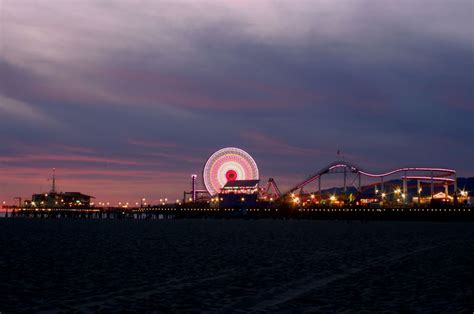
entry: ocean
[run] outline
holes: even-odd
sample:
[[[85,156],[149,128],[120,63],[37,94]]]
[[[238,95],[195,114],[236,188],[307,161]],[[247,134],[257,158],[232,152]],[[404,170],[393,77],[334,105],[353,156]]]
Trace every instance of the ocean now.
[[[25,219],[0,219],[0,312],[81,311],[149,311],[272,312],[418,312],[471,313],[474,309],[473,293],[474,227],[473,223],[319,221],[291,220],[159,220]]]

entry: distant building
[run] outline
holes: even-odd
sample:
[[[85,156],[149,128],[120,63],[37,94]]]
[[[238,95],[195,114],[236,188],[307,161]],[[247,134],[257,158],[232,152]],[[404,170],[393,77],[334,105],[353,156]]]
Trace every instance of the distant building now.
[[[89,208],[94,204],[90,201],[95,197],[77,192],[56,192],[56,179],[54,169],[53,170],[52,187],[50,193],[33,194],[31,200],[27,200],[23,203],[26,207],[51,208]]]
[[[40,194],[36,194],[32,195],[31,201],[25,201],[25,206],[29,207],[50,208],[56,208],[60,207],[71,208],[91,208],[91,200],[93,197],[88,195],[77,192],[66,192],[62,193],[50,192],[51,193]]]

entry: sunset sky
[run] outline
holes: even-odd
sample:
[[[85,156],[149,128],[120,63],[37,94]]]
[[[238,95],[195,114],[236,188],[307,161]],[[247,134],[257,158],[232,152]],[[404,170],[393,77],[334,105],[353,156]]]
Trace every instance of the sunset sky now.
[[[459,177],[474,176],[474,2],[470,0],[274,1],[134,1],[0,0],[0,201],[13,202],[13,197],[48,191],[52,167],[57,169],[58,189],[62,191],[79,191],[96,196],[98,201],[135,201],[144,196],[152,202],[164,196],[174,199],[190,188],[190,174],[200,174],[208,156],[221,147],[235,146],[247,150],[258,163],[262,180],[273,176],[284,190],[336,159],[338,150],[349,160],[372,172],[384,171],[401,166],[436,166],[457,169]]]

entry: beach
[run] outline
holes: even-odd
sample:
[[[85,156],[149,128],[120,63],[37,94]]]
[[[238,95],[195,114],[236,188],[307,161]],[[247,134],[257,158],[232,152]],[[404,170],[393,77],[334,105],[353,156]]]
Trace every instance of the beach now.
[[[354,311],[385,312],[473,312],[473,223],[320,221],[290,220],[152,220],[34,219],[0,219],[0,312],[83,311],[141,311],[282,312],[329,312]]]

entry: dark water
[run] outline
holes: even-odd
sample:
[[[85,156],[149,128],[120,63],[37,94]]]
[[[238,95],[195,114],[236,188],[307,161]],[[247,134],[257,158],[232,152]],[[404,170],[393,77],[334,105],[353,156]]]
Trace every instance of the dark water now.
[[[119,309],[137,311],[210,311],[227,312],[240,311],[303,312],[365,311],[374,312],[472,312],[474,308],[473,299],[474,224],[455,223],[375,222],[364,223],[356,222],[300,221],[185,220],[177,221],[0,219],[0,312],[43,311],[114,311]]]

